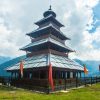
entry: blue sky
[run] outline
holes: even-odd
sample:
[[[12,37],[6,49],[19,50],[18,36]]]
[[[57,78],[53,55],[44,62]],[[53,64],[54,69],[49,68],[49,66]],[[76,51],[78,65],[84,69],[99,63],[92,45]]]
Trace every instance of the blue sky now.
[[[89,30],[90,33],[94,33],[96,30],[100,25],[100,12],[99,14],[100,10],[100,2],[95,6],[93,8],[93,24],[92,22],[93,27]]]
[[[52,9],[56,12],[57,16],[57,18],[60,22],[64,24],[65,27],[60,30],[67,36],[71,38],[71,41],[66,41],[66,45],[67,45],[77,52],[75,53],[71,53],[70,56],[72,58],[78,58],[84,60],[100,60],[100,45],[99,47],[100,41],[100,12],[100,0],[56,0],[52,0]],[[43,18],[43,12],[44,12],[49,9],[50,1],[48,0],[41,0],[43,1],[37,0],[0,0],[0,54],[1,56],[5,56],[16,57],[24,54],[26,53],[18,49],[24,46],[30,42],[30,38],[24,34],[26,34],[26,33],[36,29],[38,27],[34,25],[34,23],[42,18]]]

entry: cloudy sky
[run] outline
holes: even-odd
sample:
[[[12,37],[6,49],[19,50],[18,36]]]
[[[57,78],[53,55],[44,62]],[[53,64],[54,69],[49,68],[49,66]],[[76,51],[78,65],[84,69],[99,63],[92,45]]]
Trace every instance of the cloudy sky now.
[[[66,36],[70,37],[71,39],[71,41],[66,41],[66,44],[76,51],[76,53],[71,53],[70,56],[72,58],[78,58],[84,60],[100,60],[100,0],[52,0],[52,9],[56,12],[57,16],[57,19],[65,25],[65,26],[62,30]],[[18,49],[24,46],[30,42],[30,38],[27,36],[25,34],[37,28],[38,27],[34,25],[34,22],[38,21],[39,19],[43,18],[43,12],[49,9],[50,1],[48,0],[0,0],[0,56],[5,56],[16,57],[24,54],[26,53]]]

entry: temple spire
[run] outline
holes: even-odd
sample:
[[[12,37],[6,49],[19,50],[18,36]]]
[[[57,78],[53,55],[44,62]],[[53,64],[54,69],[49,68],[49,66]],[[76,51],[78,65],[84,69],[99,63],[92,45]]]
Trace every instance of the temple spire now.
[[[50,2],[50,6],[49,10],[52,10],[52,7],[51,0],[49,0]]]
[[[44,12],[43,16],[46,17],[50,15],[53,15],[51,16],[56,17],[56,13],[53,11],[52,10],[51,0],[50,0],[50,4],[49,9],[45,12]]]
[[[52,7],[51,4],[49,10],[52,10]]]

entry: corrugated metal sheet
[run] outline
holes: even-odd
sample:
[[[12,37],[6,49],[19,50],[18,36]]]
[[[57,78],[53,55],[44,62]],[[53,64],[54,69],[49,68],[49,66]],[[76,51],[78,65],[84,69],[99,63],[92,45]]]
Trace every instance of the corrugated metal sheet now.
[[[30,47],[34,47],[34,46],[48,42],[50,42],[60,46],[70,51],[74,51],[73,50],[62,43],[58,41],[53,39],[54,38],[49,37],[44,39],[43,39],[29,44],[22,48],[20,49],[22,50],[26,49]]]
[[[66,68],[70,69],[74,69],[83,71],[83,66],[80,65],[74,61],[66,57],[54,55],[52,53],[50,56],[50,61],[53,67]],[[44,55],[39,55],[28,58],[27,57],[24,61],[24,69],[30,68],[34,68],[39,67],[48,66],[48,59],[49,61],[48,56],[47,54],[42,54]],[[9,67],[5,70],[11,70],[9,71],[19,69],[19,67],[20,63],[17,63],[17,64],[11,67]]]

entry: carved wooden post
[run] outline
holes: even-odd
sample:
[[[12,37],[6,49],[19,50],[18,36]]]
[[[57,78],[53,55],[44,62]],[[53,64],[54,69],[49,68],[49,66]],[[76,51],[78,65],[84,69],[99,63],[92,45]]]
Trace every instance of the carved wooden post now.
[[[78,87],[78,78],[76,76],[76,87]]]

